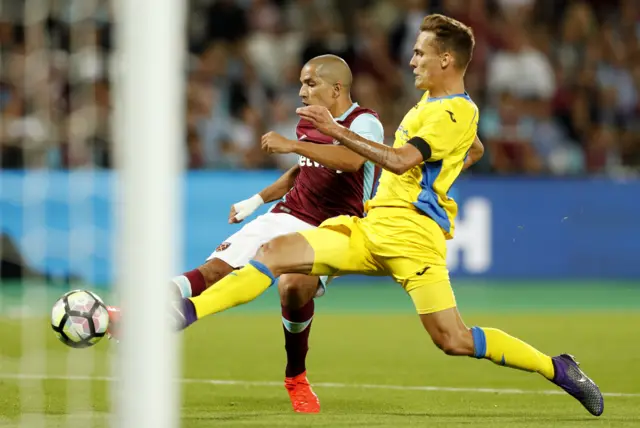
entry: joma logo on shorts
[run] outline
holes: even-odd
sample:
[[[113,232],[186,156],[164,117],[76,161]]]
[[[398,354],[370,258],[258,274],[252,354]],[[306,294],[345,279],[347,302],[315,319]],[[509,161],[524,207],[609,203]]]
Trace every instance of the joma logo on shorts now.
[[[426,267],[420,271],[416,272],[417,277],[418,276],[420,276],[424,275],[424,274],[430,267],[428,266]]]

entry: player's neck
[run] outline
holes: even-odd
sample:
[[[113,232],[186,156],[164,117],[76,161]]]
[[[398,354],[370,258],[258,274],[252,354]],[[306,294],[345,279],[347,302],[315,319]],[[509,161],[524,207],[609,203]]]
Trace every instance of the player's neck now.
[[[350,109],[353,104],[353,102],[350,97],[343,100],[339,100],[333,105],[331,109],[329,109],[330,112],[334,118],[337,118],[341,116],[347,111]]]
[[[443,82],[443,84],[437,87],[429,89],[429,98],[443,97],[453,95],[461,94],[465,93],[465,89],[464,82],[458,79],[454,81],[450,82]]]

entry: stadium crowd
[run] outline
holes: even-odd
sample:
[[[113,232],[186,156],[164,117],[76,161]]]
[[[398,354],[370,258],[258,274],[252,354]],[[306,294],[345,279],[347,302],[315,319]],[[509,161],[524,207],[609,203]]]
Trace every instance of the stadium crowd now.
[[[481,110],[479,133],[488,151],[475,173],[576,175],[583,174],[627,175],[640,172],[640,2],[633,0],[220,0],[191,0],[187,27],[186,106],[185,165],[192,169],[231,168],[286,168],[296,161],[297,156],[267,156],[259,148],[259,137],[270,129],[294,139],[300,68],[308,59],[323,53],[335,53],[346,59],[354,73],[353,100],[380,113],[389,145],[403,112],[418,99],[409,63],[415,34],[425,13],[440,12],[473,26],[477,46],[466,80],[467,90]],[[0,143],[2,168],[110,168],[114,165],[112,117],[113,94],[109,76],[113,66],[113,10],[110,0],[53,1],[50,9],[25,10],[25,1],[9,0],[0,8]]]

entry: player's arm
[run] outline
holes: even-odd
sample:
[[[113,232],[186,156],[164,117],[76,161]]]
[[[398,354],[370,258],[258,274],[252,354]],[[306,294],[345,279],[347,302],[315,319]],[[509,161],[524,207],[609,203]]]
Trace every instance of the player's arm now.
[[[464,163],[463,167],[463,171],[467,169],[479,161],[483,157],[484,153],[484,147],[482,143],[477,136],[476,137],[470,148]]]
[[[229,223],[239,223],[252,214],[257,209],[265,203],[281,199],[293,186],[296,178],[300,170],[299,166],[295,165],[278,178],[279,179],[252,197],[232,205],[229,216]]]
[[[272,184],[261,191],[259,193],[264,203],[272,202],[281,199],[292,188],[297,177],[300,171],[300,167],[296,164],[282,175]]]
[[[288,140],[276,133],[271,132],[262,137],[262,148],[271,153],[295,153],[305,157],[326,167],[331,169],[348,172],[355,172],[359,170],[366,161],[364,157],[357,153],[343,146],[326,144],[318,144],[302,141]],[[354,119],[349,129],[366,139],[382,144],[384,139],[384,130],[382,125],[379,120],[370,114],[363,114]]]
[[[297,113],[303,118],[308,120],[322,132],[338,140],[341,144],[367,159],[377,164],[386,170],[399,175],[426,160],[423,152],[429,148],[428,144],[416,142],[397,148],[388,147],[363,137],[336,122],[325,108],[318,106],[308,106],[303,108],[298,108]]]
[[[366,160],[366,159],[345,147],[337,145],[319,144],[307,142],[291,141],[292,145],[292,152],[298,154],[318,163],[330,169],[348,172],[355,172],[359,170]]]
[[[330,168],[348,172],[354,172],[360,169],[367,159],[354,151],[344,146],[336,145],[329,145],[309,144],[302,142],[297,142],[294,152],[299,154]],[[363,138],[377,144],[382,145],[384,140],[384,130],[382,125],[378,119],[371,114],[365,113],[355,118],[349,128],[353,132]],[[322,153],[325,152],[332,158],[329,159]],[[332,166],[342,164],[342,166]]]
[[[331,169],[348,172],[357,172],[366,160],[356,153],[343,146],[326,144],[319,144],[308,142],[287,139],[274,132],[269,132],[262,137],[262,149],[270,153],[275,154],[296,153]]]
[[[423,140],[412,139],[404,146],[397,148],[389,147],[369,140],[338,124],[336,124],[338,128],[330,135],[346,147],[352,150],[367,159],[377,164],[384,169],[398,175],[402,175],[407,171],[415,166],[420,164],[430,156],[429,145]]]

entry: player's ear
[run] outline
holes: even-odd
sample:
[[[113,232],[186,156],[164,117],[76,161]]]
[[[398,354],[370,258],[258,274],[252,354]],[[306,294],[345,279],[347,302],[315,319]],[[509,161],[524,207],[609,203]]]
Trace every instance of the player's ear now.
[[[335,83],[333,86],[333,96],[334,98],[338,98],[340,96],[341,88],[341,84],[339,83]]]
[[[440,59],[441,63],[441,69],[445,69],[451,65],[452,65],[453,58],[451,54],[447,52],[446,52],[441,55]]]

